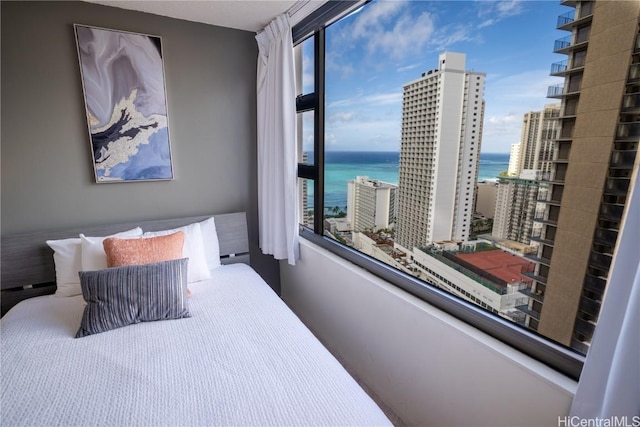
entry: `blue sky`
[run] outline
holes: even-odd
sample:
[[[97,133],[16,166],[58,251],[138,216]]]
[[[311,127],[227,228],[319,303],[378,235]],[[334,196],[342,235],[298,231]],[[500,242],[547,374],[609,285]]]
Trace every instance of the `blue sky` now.
[[[439,54],[444,51],[463,52],[467,57],[466,68],[486,73],[485,99],[486,103],[482,145],[482,152],[509,152],[510,145],[519,141],[524,113],[542,109],[545,104],[559,102],[546,96],[548,86],[563,82],[561,78],[549,76],[551,64],[566,59],[566,55],[553,54],[554,41],[570,34],[556,29],[557,16],[572,11],[555,0],[462,1],[456,0],[424,1],[376,0],[359,11],[327,28],[326,131],[325,142],[327,150],[364,151],[398,151],[400,144],[402,97],[402,85],[420,77],[422,73],[436,67]],[[304,42],[304,93],[311,91],[312,49],[307,48],[312,42]],[[305,150],[310,147],[309,127],[305,126]]]

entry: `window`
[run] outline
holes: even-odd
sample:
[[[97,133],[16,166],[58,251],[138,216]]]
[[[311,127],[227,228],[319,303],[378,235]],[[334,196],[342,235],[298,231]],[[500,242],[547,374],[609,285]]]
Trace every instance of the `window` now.
[[[500,15],[500,2],[470,2],[461,8],[458,2],[370,2],[354,11],[355,2],[330,2],[294,30],[300,76],[310,76],[300,87],[297,105],[302,126],[299,141],[302,154],[299,173],[307,219],[301,230],[303,236],[367,269],[411,293],[577,379],[596,323],[616,235],[608,233],[607,227],[619,228],[619,221],[610,224],[610,211],[622,209],[617,198],[618,207],[601,207],[602,217],[594,231],[594,245],[575,292],[575,308],[566,308],[556,302],[564,300],[553,276],[554,260],[567,255],[555,233],[561,233],[560,215],[568,155],[559,149],[568,145],[576,112],[576,97],[567,97],[557,102],[574,117],[530,113],[530,104],[522,105],[513,94],[529,96],[542,112],[551,101],[519,77],[550,66],[555,36],[547,23],[573,3],[521,3],[512,13]],[[477,191],[477,180],[495,179],[507,170],[512,142],[519,139],[525,125],[529,128],[527,156],[551,158],[557,180],[537,171],[527,176],[503,178],[494,187],[501,216],[496,211],[493,226],[469,208],[469,199],[478,204],[487,196]],[[543,119],[559,121],[563,132],[546,152],[557,155],[536,154],[535,136],[544,125]],[[535,76],[556,84],[566,81],[571,93],[581,91],[582,68],[564,76]],[[582,22],[579,27],[569,28],[581,44],[580,53],[588,50],[590,24]],[[549,326],[550,313],[573,310],[558,332]],[[611,170],[603,195],[626,192],[628,188],[612,184],[621,172]],[[483,25],[468,26],[471,13],[485,20]],[[532,163],[523,169],[540,171],[543,167]],[[486,74],[507,76],[489,82]],[[530,39],[544,40],[544,44],[531,46]],[[523,46],[528,47],[527,60],[522,60]],[[559,195],[547,201],[546,193]],[[570,49],[562,55],[575,55]]]

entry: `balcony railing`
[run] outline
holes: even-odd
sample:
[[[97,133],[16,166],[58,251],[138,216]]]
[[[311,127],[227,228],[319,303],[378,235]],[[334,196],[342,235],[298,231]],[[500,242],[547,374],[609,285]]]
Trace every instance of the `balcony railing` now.
[[[561,202],[561,199],[558,198],[558,199],[547,197],[548,198],[540,199],[540,198],[536,200],[536,202],[549,204],[550,205],[560,206]]]
[[[628,192],[630,182],[630,178],[608,178],[605,185],[604,193],[610,195],[615,195],[619,196],[622,195],[626,195]]]
[[[539,255],[533,254],[527,254],[526,253],[525,258],[532,260],[534,262],[545,265],[550,266],[551,259],[549,258],[545,258],[537,256]]]
[[[563,95],[564,89],[564,84],[557,84],[548,87],[547,96],[549,98],[559,97]]]
[[[520,293],[541,303],[544,301],[544,295],[541,291],[533,292],[530,287],[526,287],[518,291]]]
[[[600,228],[597,228],[594,237],[594,241],[597,243],[608,246],[614,246],[617,240],[618,235],[618,231],[616,230]]]
[[[617,128],[616,137],[617,140],[638,140],[640,137],[640,122],[631,122],[627,123],[620,123]]]
[[[612,153],[610,164],[610,168],[629,168],[633,167],[636,158],[637,152],[636,150],[617,150]]]
[[[629,94],[624,95],[621,110],[625,113],[636,113],[640,112],[640,93],[635,93]]]
[[[640,63],[635,63],[637,64],[631,64],[630,68],[629,69],[628,80],[631,84],[632,83],[640,79]]]
[[[571,44],[571,40],[572,36],[570,35],[556,40],[554,43],[554,52],[557,53],[562,50],[570,46]]]
[[[561,74],[567,71],[568,67],[568,60],[558,62],[554,63],[551,64],[551,70],[550,74],[552,75],[556,75]]]
[[[526,314],[531,317],[536,318],[534,319],[540,320],[540,313],[529,309],[528,305],[519,305],[514,308]]]
[[[537,181],[548,182],[553,181],[553,177],[551,172],[539,172],[536,177]]]
[[[594,267],[600,270],[607,270],[610,268],[612,260],[612,255],[608,254],[604,254],[595,252],[591,252],[589,259],[589,265]]]
[[[557,22],[557,28],[559,29],[564,26],[571,23],[575,20],[575,10],[571,11],[559,16]]]
[[[533,272],[525,272],[520,274],[528,278],[530,278],[538,282],[546,285],[547,283],[547,279],[546,277],[537,275]]]
[[[622,205],[602,204],[600,210],[600,218],[605,220],[610,221],[616,222],[621,220],[623,215],[624,210],[624,206]]]
[[[587,354],[590,347],[591,341],[589,340],[585,341],[581,341],[574,338],[573,337],[571,343],[570,347],[580,353],[584,355],[586,355]]]
[[[598,294],[602,295],[606,289],[607,279],[603,277],[595,276],[589,273],[587,273],[585,277],[584,284],[584,288],[589,291]]]
[[[576,320],[574,329],[581,334],[585,336],[592,337],[596,326],[594,322],[591,322],[578,318]]]
[[[530,238],[532,242],[533,241],[543,243],[549,246],[553,246],[554,245],[554,241],[550,239],[547,239],[546,236],[543,236],[541,231],[536,231],[532,233]]]
[[[579,310],[589,315],[597,318],[600,312],[601,305],[600,301],[595,300],[582,296],[580,301]]]

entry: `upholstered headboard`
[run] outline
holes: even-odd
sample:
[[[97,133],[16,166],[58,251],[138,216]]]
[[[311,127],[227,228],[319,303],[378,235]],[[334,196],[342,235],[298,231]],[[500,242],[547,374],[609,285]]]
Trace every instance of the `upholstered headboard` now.
[[[78,237],[81,232],[87,235],[104,236],[139,226],[145,231],[155,231],[174,228],[201,221],[214,216],[219,243],[222,264],[241,263],[250,263],[246,216],[244,212],[225,214],[142,221],[100,226],[80,227],[62,230],[42,231],[1,237],[1,307],[2,315],[16,303],[24,299],[40,295],[52,294],[55,290],[55,272],[52,249],[45,244],[46,240],[51,240]]]

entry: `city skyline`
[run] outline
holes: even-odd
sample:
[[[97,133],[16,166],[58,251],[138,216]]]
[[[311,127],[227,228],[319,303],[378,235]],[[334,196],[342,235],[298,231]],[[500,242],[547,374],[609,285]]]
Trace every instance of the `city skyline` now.
[[[563,57],[553,53],[553,42],[563,34],[555,29],[557,16],[565,9],[556,1],[509,0],[511,1],[376,1],[327,28],[326,125],[326,151],[399,151],[400,143],[403,86],[434,67],[441,52],[448,51],[466,53],[467,69],[487,73],[485,98],[486,110],[482,146],[482,153],[509,153],[511,144],[519,142],[523,115],[530,111],[540,110],[550,101],[546,96],[548,86],[562,82],[561,78],[549,76],[550,65]],[[303,85],[305,94],[311,91],[312,73],[311,49],[305,47]],[[305,133],[304,149],[310,149],[311,136],[305,132],[311,126],[304,125]]]

